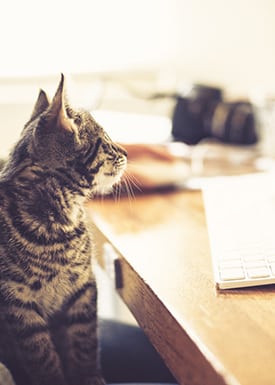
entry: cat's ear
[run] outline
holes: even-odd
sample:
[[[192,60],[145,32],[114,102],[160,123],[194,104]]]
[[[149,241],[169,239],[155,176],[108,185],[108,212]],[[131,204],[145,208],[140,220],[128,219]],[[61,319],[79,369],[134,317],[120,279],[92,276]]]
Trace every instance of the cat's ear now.
[[[41,89],[40,91],[37,99],[33,110],[31,116],[30,120],[33,120],[37,117],[48,108],[50,104],[46,92]]]
[[[54,125],[58,129],[67,131],[72,132],[74,131],[74,125],[72,121],[68,116],[66,110],[65,82],[64,76],[65,75],[61,74],[61,79],[59,85],[51,103],[50,104],[46,114],[46,120],[49,126],[53,127]]]

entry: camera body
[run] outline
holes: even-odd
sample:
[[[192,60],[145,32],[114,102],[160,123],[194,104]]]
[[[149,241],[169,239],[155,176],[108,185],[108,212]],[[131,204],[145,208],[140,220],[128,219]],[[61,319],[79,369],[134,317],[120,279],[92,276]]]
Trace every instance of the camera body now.
[[[243,145],[250,145],[255,144],[258,140],[254,113],[252,104],[247,101],[225,102],[223,99],[222,89],[196,84],[195,84],[187,94],[183,96],[177,96],[176,102],[172,118],[172,134],[174,139],[192,145],[196,144],[206,138],[214,138],[224,143]]]

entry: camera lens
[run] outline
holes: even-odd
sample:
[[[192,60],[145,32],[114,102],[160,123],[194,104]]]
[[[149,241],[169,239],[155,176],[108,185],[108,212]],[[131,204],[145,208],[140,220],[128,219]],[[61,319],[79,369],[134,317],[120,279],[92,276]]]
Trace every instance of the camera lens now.
[[[203,139],[208,137],[215,138],[225,143],[248,145],[253,144],[257,142],[256,125],[252,105],[248,102],[244,101],[240,101],[232,103],[222,101],[222,90],[218,88],[210,87],[202,85],[194,85],[186,96],[178,96],[172,118],[172,134],[175,140],[179,140],[191,145],[196,144]]]
[[[248,102],[242,102],[226,103],[222,102],[215,105],[209,127],[205,127],[206,136],[210,136],[218,139],[223,142],[227,143],[249,145],[256,143],[258,138],[257,137],[255,119],[252,105]]]

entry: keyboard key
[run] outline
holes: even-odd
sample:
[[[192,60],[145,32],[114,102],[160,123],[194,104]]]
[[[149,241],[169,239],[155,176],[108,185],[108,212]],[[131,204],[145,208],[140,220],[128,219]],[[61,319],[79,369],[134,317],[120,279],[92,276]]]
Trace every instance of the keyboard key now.
[[[243,263],[241,259],[235,259],[231,260],[227,259],[229,260],[221,260],[219,263],[219,265],[220,269],[233,268],[238,267],[236,268],[241,268],[243,265]]]
[[[243,269],[241,268],[227,268],[229,269],[224,269],[220,270],[220,279],[224,281],[236,280],[240,280],[245,279],[245,275]]]
[[[244,266],[246,269],[255,268],[266,268],[266,262],[263,258],[262,260],[248,260],[244,262]]]
[[[258,268],[251,268],[247,269],[247,273],[249,278],[262,278],[270,276],[270,275],[269,271],[267,267],[262,267]]]
[[[246,262],[255,261],[264,261],[265,259],[265,258],[264,254],[260,253],[255,253],[254,255],[251,251],[250,254],[245,255],[247,256],[243,256],[243,260]]]

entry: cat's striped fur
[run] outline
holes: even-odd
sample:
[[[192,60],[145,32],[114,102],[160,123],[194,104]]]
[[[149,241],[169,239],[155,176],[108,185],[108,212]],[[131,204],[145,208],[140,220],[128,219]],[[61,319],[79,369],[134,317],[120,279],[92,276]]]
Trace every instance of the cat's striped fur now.
[[[87,111],[74,111],[68,104],[64,96],[64,79],[63,74],[54,99],[50,103],[45,93],[41,91],[29,121],[25,126],[19,141],[11,153],[8,161],[0,175],[0,360],[9,368],[17,385],[97,385],[105,383],[101,377],[98,363],[97,336],[96,282],[91,269],[91,241],[85,222],[83,204],[86,198],[95,193],[106,193],[119,181],[126,166],[126,152],[119,146],[113,143]]]

